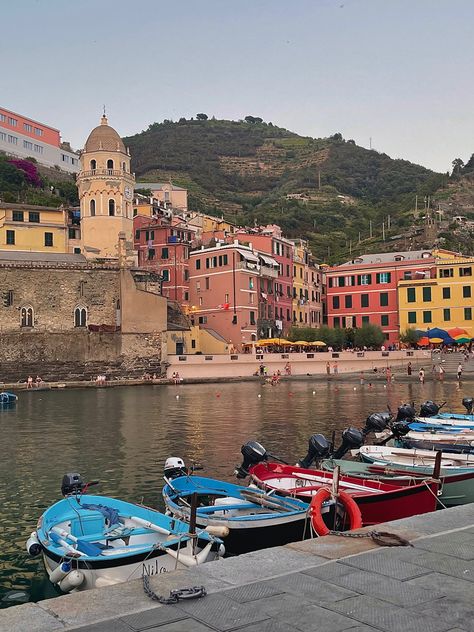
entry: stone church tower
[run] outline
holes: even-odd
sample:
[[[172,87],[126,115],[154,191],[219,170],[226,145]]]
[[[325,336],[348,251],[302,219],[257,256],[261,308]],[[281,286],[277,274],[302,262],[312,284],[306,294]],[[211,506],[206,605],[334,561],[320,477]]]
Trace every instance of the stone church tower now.
[[[80,160],[80,171],[77,176],[77,183],[80,202],[82,252],[87,259],[105,259],[117,261],[122,265],[132,265],[137,262],[133,247],[133,211],[132,204],[135,180],[134,176],[130,171],[130,155],[118,133],[109,125],[105,114],[101,117],[100,125],[92,130],[86,142]]]

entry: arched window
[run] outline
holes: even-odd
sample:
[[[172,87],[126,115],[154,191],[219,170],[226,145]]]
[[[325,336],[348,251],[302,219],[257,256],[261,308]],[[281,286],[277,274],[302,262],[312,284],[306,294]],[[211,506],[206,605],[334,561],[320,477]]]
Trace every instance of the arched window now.
[[[87,325],[87,311],[85,307],[79,306],[75,308],[74,313],[74,327],[86,327]]]
[[[91,160],[90,163],[90,169],[94,171],[95,169],[96,171],[96,160]]]
[[[115,200],[111,199],[109,199],[109,216],[114,216],[115,214]]]
[[[114,169],[114,163],[112,159],[108,159],[110,160],[107,160],[107,168],[109,171]]]
[[[126,164],[124,161],[122,164],[122,170],[125,171],[126,171]]]
[[[21,327],[34,327],[34,309],[30,306],[23,306],[20,311],[20,323]]]
[[[91,199],[90,202],[90,214],[91,216],[95,216],[96,212],[96,204],[95,199]]]

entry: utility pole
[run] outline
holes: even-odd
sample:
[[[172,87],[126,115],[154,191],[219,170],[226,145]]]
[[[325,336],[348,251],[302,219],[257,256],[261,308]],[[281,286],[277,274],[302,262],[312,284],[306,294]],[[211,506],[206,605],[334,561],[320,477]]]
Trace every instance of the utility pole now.
[[[369,235],[371,239],[373,237],[372,226],[372,220],[369,220]]]
[[[361,234],[359,230],[358,241],[359,245],[361,242]]]
[[[391,217],[392,216],[388,215],[387,222],[387,229],[390,230],[391,226]]]
[[[382,236],[384,242],[385,240],[385,223],[383,220],[382,225]]]

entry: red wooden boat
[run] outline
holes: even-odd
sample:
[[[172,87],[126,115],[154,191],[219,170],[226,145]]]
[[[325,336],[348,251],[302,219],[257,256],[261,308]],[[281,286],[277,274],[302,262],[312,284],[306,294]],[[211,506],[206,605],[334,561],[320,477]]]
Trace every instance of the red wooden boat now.
[[[372,525],[434,511],[437,504],[438,482],[432,479],[423,480],[405,479],[402,484],[390,483],[369,479],[363,479],[341,474],[339,480],[339,489],[346,492],[355,500],[361,512],[364,525]],[[250,468],[251,481],[260,488],[268,491],[273,490],[282,495],[289,495],[309,503],[318,490],[333,485],[333,472],[309,469],[272,462],[262,462]]]

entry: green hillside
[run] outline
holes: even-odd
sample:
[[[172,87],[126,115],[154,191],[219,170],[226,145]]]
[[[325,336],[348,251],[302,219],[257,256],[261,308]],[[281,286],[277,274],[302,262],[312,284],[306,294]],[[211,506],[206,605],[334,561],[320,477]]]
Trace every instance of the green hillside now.
[[[269,123],[219,120],[181,120],[177,122],[154,123],[144,132],[124,139],[131,152],[133,169],[141,181],[168,181],[187,188],[190,192],[189,205],[191,209],[224,215],[228,219],[240,224],[275,222],[281,225],[288,236],[308,238],[315,253],[322,260],[336,261],[357,252],[391,248],[390,237],[405,232],[411,225],[416,194],[420,200],[436,191],[447,177],[405,160],[394,160],[385,154],[359,147],[351,140],[344,140],[340,134],[322,139],[303,137]],[[381,243],[383,222],[385,222],[385,242]]]

